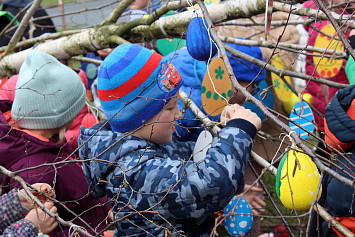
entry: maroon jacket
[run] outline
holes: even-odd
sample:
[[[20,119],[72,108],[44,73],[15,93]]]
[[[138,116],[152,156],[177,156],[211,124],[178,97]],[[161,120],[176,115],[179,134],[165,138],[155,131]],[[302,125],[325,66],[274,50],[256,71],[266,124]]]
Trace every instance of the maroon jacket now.
[[[24,132],[13,129],[8,124],[3,114],[11,109],[12,102],[8,101],[0,100],[0,165],[12,171],[19,171],[18,175],[24,179],[28,184],[41,183],[47,183],[54,187],[56,195],[56,199],[66,205],[56,204],[59,216],[67,221],[71,221],[75,224],[83,227],[91,233],[90,226],[97,231],[102,230],[105,226],[107,214],[110,207],[107,198],[98,199],[89,194],[88,185],[86,181],[81,167],[76,163],[69,163],[44,166],[21,172],[21,170],[31,167],[58,162],[65,160],[72,151],[71,147],[67,144],[58,144],[55,137],[48,142],[42,141]],[[5,193],[16,187],[21,188],[21,185],[16,181],[4,175],[2,182],[2,192]],[[65,226],[58,227],[53,232],[49,234],[51,237],[68,236],[69,227]],[[85,221],[89,227],[79,220],[66,209],[69,209]],[[104,202],[106,205],[99,205]]]

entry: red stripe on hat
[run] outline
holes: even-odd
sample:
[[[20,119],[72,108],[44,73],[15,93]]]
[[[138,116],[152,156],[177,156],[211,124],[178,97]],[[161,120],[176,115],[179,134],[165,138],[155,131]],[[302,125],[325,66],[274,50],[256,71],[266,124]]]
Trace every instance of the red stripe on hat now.
[[[131,78],[118,87],[110,90],[103,90],[97,89],[98,95],[101,101],[109,101],[114,100],[118,98],[120,98],[128,94],[134,90],[139,86],[152,74],[159,64],[162,58],[162,56],[156,53],[153,53],[148,60],[140,70]]]

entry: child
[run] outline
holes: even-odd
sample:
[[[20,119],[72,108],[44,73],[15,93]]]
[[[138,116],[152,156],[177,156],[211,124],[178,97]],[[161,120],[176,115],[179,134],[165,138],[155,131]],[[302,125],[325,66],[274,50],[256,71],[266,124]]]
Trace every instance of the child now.
[[[197,164],[192,161],[194,142],[179,142],[172,139],[176,120],[182,117],[177,105],[178,97],[177,93],[183,81],[176,69],[162,56],[139,45],[124,44],[117,47],[104,61],[100,68],[98,79],[99,97],[108,122],[96,125],[89,129],[81,128],[79,139],[79,154],[82,159],[91,159],[83,165],[85,174],[95,197],[101,197],[107,194],[113,209],[117,230],[114,236],[129,235],[176,236],[180,235],[195,236],[209,235],[214,225],[213,213],[222,209],[235,194],[243,190],[244,184],[244,171],[253,143],[253,138],[261,125],[261,120],[256,114],[238,105],[226,106],[220,121],[226,125],[215,139],[204,160]]]
[[[66,139],[73,150],[77,149],[77,142],[79,134],[79,129],[81,126],[90,127],[95,124],[99,122],[96,118],[90,111],[87,105],[84,105],[83,109],[78,113],[74,119],[73,123],[70,128],[66,131],[65,136]],[[9,100],[13,101],[15,96],[16,89],[16,85],[18,80],[19,75],[17,74],[10,77],[3,85],[0,89],[0,100]],[[87,90],[88,88],[88,80],[86,74],[83,70],[79,69],[73,69],[78,75]]]
[[[40,208],[34,209],[34,206],[30,203],[28,198],[23,189],[19,190],[15,188],[8,193],[1,196],[0,209],[0,215],[2,220],[0,223],[0,234],[5,237],[16,236],[20,235],[26,237],[37,237],[39,232],[47,234],[57,227],[57,222],[43,211]],[[55,193],[51,191],[51,187],[47,184],[41,183],[31,185],[36,189],[46,194],[52,198],[55,198]],[[55,214],[57,209],[52,202],[45,202],[45,207]],[[32,193],[41,200],[45,200],[45,196],[33,190]],[[23,215],[27,212],[29,213],[25,216]]]
[[[330,145],[344,154],[344,156],[338,155],[333,162],[335,165],[331,168],[343,176],[347,178],[346,172],[353,174],[355,171],[353,164],[355,160],[355,84],[348,87],[337,92],[332,100],[325,109],[325,117],[324,121],[325,127],[325,141]],[[348,186],[331,176],[329,176],[327,180],[326,195],[326,205],[329,213],[338,221],[354,233],[355,233],[355,216],[353,212],[355,208],[354,197],[354,189]],[[335,229],[328,228],[328,222],[323,222],[323,232],[324,236],[337,236],[334,231],[339,234]],[[329,149],[334,150],[328,146]]]
[[[306,92],[312,95],[314,101],[312,105],[323,115],[325,110],[326,105],[330,102],[335,94],[338,90],[337,88],[324,85],[313,81],[307,82]],[[323,78],[336,82],[345,84],[349,84],[345,72],[346,59],[343,59],[342,65],[337,73],[331,76],[323,75],[317,72],[316,68],[318,65],[314,61],[313,52],[307,52],[306,59],[306,74],[311,76]],[[309,33],[308,40],[308,45],[315,46],[316,40],[322,36],[320,32],[324,31],[329,24],[330,26],[330,21],[315,21],[315,23],[309,24],[304,25],[305,30]],[[324,132],[324,119],[316,113],[314,112],[314,116],[317,127],[320,132]],[[312,0],[308,0],[303,3],[304,8],[318,9],[317,5]],[[329,2],[330,5],[337,6],[339,7],[341,2],[345,2],[342,0],[338,0],[334,1],[324,1],[325,3]],[[326,44],[340,44],[341,42],[336,34],[336,37]],[[350,31],[346,30],[346,28],[342,28],[344,36],[348,38]],[[344,14],[343,9],[336,8],[332,9],[339,14]],[[334,71],[337,70],[336,66],[335,68],[330,68]],[[328,64],[332,65],[331,63]]]
[[[49,184],[54,187],[58,202],[56,206],[60,217],[84,228],[90,233],[94,233],[93,230],[100,231],[105,227],[105,219],[109,210],[109,204],[105,205],[106,198],[99,200],[90,195],[81,166],[69,161],[75,159],[73,151],[65,139],[65,133],[72,124],[74,117],[84,108],[86,90],[77,73],[70,69],[48,54],[31,49],[26,56],[25,60],[20,69],[14,101],[0,100],[0,164],[11,171],[15,171],[29,184],[40,182]],[[2,193],[9,192],[12,188],[20,187],[19,183],[7,176],[3,176]],[[58,226],[49,236],[68,236],[70,226]]]
[[[189,96],[198,107],[203,109],[201,94],[201,88],[207,68],[206,62],[196,60],[188,53],[187,48],[184,48],[171,53],[167,57],[177,69],[184,79],[184,84],[182,88]],[[227,55],[232,67],[234,73],[240,85],[247,88],[248,92],[255,96],[256,92],[258,88],[258,84],[266,79],[266,70],[261,71],[261,67],[251,63],[241,58],[235,56],[228,52]],[[182,119],[178,120],[175,136],[179,141],[195,141],[199,135],[204,129],[201,121],[197,119],[190,109],[187,109]],[[266,206],[261,188],[253,186],[243,197],[247,200],[253,210],[253,214],[259,214],[264,211],[262,207]],[[230,43],[225,43],[230,47],[262,61],[264,61],[262,52],[259,47],[238,45]],[[236,92],[232,86],[233,95],[228,103],[243,105],[246,98],[241,92]],[[256,177],[248,164],[245,174],[245,182],[248,186],[253,185],[257,177]],[[258,234],[260,229],[260,220],[259,216],[254,216],[254,224],[251,232]],[[261,167],[253,162],[253,166],[258,173],[261,173]],[[221,116],[209,116],[210,120],[218,121]],[[177,105],[181,111],[184,107],[180,100]]]

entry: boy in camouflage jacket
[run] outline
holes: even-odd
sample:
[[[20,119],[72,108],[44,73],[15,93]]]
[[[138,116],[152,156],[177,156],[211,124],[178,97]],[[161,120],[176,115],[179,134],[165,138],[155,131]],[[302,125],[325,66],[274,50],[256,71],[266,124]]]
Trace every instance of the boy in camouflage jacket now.
[[[81,127],[79,139],[80,157],[84,161],[84,172],[94,196],[101,197],[107,194],[113,209],[116,228],[115,236],[127,235],[142,236],[208,236],[214,226],[213,213],[222,209],[235,194],[243,190],[244,184],[244,172],[256,132],[261,126],[261,120],[256,114],[238,105],[227,106],[222,113],[221,121],[225,126],[214,140],[206,155],[205,159],[198,163],[193,162],[192,158],[195,142],[179,142],[171,139],[176,121],[182,117],[177,105],[177,93],[183,81],[176,69],[162,56],[138,45],[124,44],[117,47],[104,61],[100,69],[98,79],[98,94],[108,122],[98,124],[89,129]]]

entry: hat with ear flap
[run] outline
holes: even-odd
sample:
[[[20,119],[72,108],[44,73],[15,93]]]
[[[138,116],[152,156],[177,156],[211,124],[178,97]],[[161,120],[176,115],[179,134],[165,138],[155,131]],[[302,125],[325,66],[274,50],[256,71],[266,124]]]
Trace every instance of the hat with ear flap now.
[[[15,96],[11,111],[11,115],[20,127],[28,129],[45,129],[60,128],[72,120],[81,110],[84,107],[86,94],[86,90],[77,73],[68,67],[61,63],[54,57],[43,52],[35,50],[30,50],[27,54],[25,60],[20,69],[19,76],[16,86]]]
[[[112,129],[117,132],[128,132],[141,126],[161,111],[164,107],[177,92],[182,85],[183,81],[180,75],[174,66],[164,57],[159,54],[139,45],[131,44],[122,44],[114,49],[104,60],[99,70],[98,77],[98,96],[105,114],[108,119]]]

